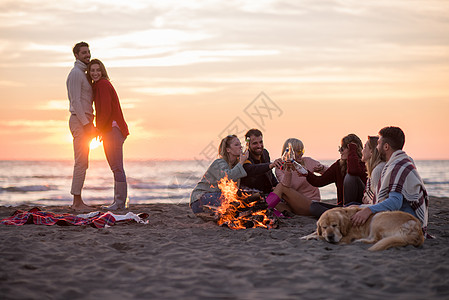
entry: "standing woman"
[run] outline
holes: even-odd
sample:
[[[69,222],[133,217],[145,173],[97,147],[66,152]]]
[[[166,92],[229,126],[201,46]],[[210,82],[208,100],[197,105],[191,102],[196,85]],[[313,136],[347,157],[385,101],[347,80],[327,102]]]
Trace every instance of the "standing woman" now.
[[[87,76],[89,81],[92,85],[93,91],[93,99],[95,104],[96,116],[96,127],[103,141],[103,145],[106,157],[114,176],[114,199],[113,204],[104,208],[110,210],[123,209],[128,206],[127,199],[127,186],[126,177],[123,165],[123,144],[126,138],[129,134],[128,127],[124,119],[123,115],[117,94],[109,79],[107,72],[103,63],[97,59],[90,60],[87,70]]]

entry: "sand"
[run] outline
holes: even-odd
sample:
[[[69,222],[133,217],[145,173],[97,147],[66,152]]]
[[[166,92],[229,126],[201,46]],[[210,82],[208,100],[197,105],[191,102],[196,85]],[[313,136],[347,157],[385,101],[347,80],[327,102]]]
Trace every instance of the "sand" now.
[[[251,299],[382,299],[387,297],[393,299],[449,299],[449,198],[431,198],[429,231],[437,239],[427,240],[421,248],[411,246],[372,253],[366,250],[370,246],[365,244],[335,245],[320,241],[305,241],[298,238],[314,231],[316,219],[309,217],[296,217],[281,221],[278,229],[267,230],[261,228],[235,231],[198,218],[191,212],[187,204],[133,205],[130,210],[136,213],[147,212],[150,216],[150,224],[125,223],[102,229],[84,226],[49,226],[35,225],[13,226],[0,225],[0,299]],[[26,210],[30,207],[0,207],[0,219],[7,217],[18,208]],[[44,209],[55,212],[70,212],[69,208],[52,206]]]

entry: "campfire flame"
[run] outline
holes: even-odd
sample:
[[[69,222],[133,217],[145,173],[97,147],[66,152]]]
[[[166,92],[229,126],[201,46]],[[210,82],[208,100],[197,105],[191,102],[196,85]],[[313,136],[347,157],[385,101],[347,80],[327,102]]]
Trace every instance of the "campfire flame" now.
[[[268,209],[265,200],[258,193],[254,194],[240,191],[236,183],[226,176],[219,181],[218,186],[222,193],[222,204],[216,211],[216,216],[218,216],[217,224],[221,226],[226,225],[232,229],[244,229],[256,227],[273,228],[277,227],[277,220]]]

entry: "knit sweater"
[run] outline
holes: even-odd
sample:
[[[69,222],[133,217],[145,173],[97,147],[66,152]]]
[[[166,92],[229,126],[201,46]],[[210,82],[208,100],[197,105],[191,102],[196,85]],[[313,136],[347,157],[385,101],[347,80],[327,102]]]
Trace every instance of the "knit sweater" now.
[[[224,159],[220,158],[215,160],[209,167],[201,179],[192,191],[190,199],[190,204],[200,199],[202,195],[207,194],[205,193],[219,192],[218,183],[220,180],[226,176],[230,179],[236,182],[241,178],[247,175],[246,171],[240,163],[238,163],[231,169],[228,164]]]
[[[89,124],[91,121],[93,116],[92,97],[92,88],[88,81],[85,72],[87,67],[82,61],[76,60],[73,67],[68,76],[66,83],[70,105],[69,111],[78,118],[83,126]]]
[[[109,132],[112,128],[112,124],[115,120],[124,137],[129,135],[128,127],[124,119],[124,118],[119,101],[118,95],[109,80],[103,78],[94,83],[93,87],[94,99],[96,114],[96,126],[99,131],[103,134]]]

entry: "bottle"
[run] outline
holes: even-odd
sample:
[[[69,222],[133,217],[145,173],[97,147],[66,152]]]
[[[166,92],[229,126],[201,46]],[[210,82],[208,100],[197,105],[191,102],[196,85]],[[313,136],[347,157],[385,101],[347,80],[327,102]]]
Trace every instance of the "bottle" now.
[[[281,170],[284,170],[285,167],[284,166],[285,163],[294,161],[295,156],[292,147],[291,143],[289,143],[287,148],[285,150],[282,156],[283,163],[283,167],[282,165]]]
[[[304,175],[307,175],[308,173],[308,172],[301,164],[296,161],[293,161],[293,165],[294,165],[297,171]]]
[[[282,156],[283,161],[286,162],[293,162],[295,158],[295,154],[292,147],[291,143],[289,143],[287,148],[285,150]]]
[[[290,142],[288,145],[288,148],[285,150],[283,155],[282,158],[284,162],[291,162],[297,171],[304,175],[308,175],[308,171],[299,163],[295,160],[295,153],[291,144]]]
[[[246,142],[245,151],[249,151],[250,139],[250,137],[246,137],[245,142]]]

